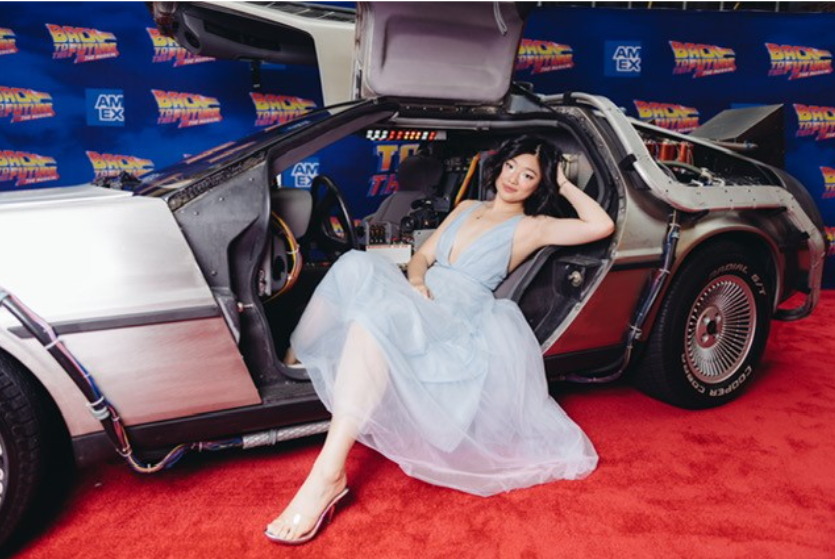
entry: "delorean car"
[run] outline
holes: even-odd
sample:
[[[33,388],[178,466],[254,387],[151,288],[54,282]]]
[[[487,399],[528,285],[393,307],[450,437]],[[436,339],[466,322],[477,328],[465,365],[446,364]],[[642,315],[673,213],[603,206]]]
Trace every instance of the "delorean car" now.
[[[734,145],[676,133],[631,119],[606,98],[584,93],[540,95],[510,80],[529,6],[510,3],[434,4],[431,10],[407,3],[360,4],[357,12],[289,3],[155,3],[152,11],[160,28],[196,54],[252,61],[318,63],[328,106],[291,122],[216,148],[139,179],[124,177],[107,184],[11,192],[0,195],[0,540],[6,540],[29,512],[51,468],[71,461],[82,466],[120,454],[138,472],[158,472],[189,450],[257,446],[326,431],[329,418],[302,369],[282,362],[290,335],[316,285],[339,255],[351,250],[376,250],[403,265],[414,249],[459,201],[490,196],[481,176],[483,163],[503,140],[526,132],[544,136],[562,149],[569,178],[599,202],[617,224],[614,236],[585,246],[543,248],[511,273],[494,293],[517,302],[539,342],[549,379],[601,384],[625,376],[647,394],[682,408],[707,408],[729,402],[754,380],[772,321],[808,317],[818,301],[826,246],[820,213],[802,185],[784,171],[741,154]],[[399,187],[372,215],[354,215],[345,188],[367,188],[369,177],[341,176],[340,153],[404,138],[417,146],[398,168]],[[323,161],[310,189],[282,187],[276,177],[311,156]],[[567,203],[558,216],[572,215]]]

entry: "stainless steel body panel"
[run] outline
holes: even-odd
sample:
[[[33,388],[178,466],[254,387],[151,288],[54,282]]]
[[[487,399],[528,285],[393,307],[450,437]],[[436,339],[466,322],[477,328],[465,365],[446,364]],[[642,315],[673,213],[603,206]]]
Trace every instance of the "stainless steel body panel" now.
[[[637,305],[653,271],[660,266],[663,242],[667,227],[665,211],[670,209],[657,201],[651,194],[628,189],[626,193],[626,217],[621,225],[623,232],[615,256],[614,268],[591,297],[583,311],[545,354],[551,356],[569,352],[593,349],[623,342]],[[675,275],[689,253],[709,239],[718,235],[746,233],[761,239],[770,249],[773,257],[774,275],[777,281],[773,306],[776,310],[783,289],[784,259],[778,248],[779,231],[775,229],[775,221],[754,212],[744,214],[738,211],[713,213],[696,222],[682,227],[671,276]],[[655,308],[645,321],[643,340],[651,330],[655,316]],[[667,284],[660,294],[659,302],[666,291]],[[618,267],[630,267],[620,271]]]
[[[776,220],[766,218],[762,214],[752,213],[742,214],[738,212],[716,212],[686,228],[682,227],[677,254],[677,260],[673,268],[674,275],[688,254],[709,239],[720,234],[734,234],[745,233],[760,239],[770,250],[773,260],[773,270],[775,279],[773,309],[779,304],[784,288],[785,257],[779,248],[781,237],[785,232],[776,228]]]
[[[66,345],[95,376],[96,380],[127,426],[154,421],[159,421],[260,403],[260,397],[222,317],[73,334],[61,336]]]
[[[610,100],[602,97],[583,94],[573,94],[579,99],[593,107],[609,123],[627,154],[634,157],[633,168],[656,197],[673,208],[687,212],[782,208],[786,208],[786,217],[798,231],[807,235],[809,295],[804,303],[803,315],[810,313],[819,300],[825,254],[825,244],[822,234],[802,208],[796,198],[787,190],[779,186],[760,185],[748,187],[744,186],[721,187],[717,186],[697,188],[679,183],[664,173],[653,160],[631,122]],[[735,153],[694,137],[680,136],[684,140],[696,144],[700,144],[736,157]],[[562,95],[546,98],[546,102],[562,101]]]
[[[576,317],[570,326],[545,353],[547,357],[566,353],[598,349],[623,343],[637,303],[649,279],[651,268],[637,268],[629,270],[610,271],[585,306],[583,312]]]
[[[806,263],[812,283],[811,306],[817,300],[821,273],[822,243],[818,246],[819,232],[789,192],[778,186],[721,188],[717,196],[710,194],[714,187],[698,188],[678,183],[659,170],[633,129],[628,135],[633,142],[629,147],[656,171],[646,183],[655,186],[644,190],[632,186],[625,189],[621,210],[623,214],[616,227],[620,235],[614,257],[614,268],[592,294],[582,311],[564,323],[553,344],[544,346],[546,356],[604,347],[624,341],[634,312],[652,271],[659,266],[670,213],[673,208],[695,211],[710,209],[709,213],[700,219],[682,226],[671,276],[673,277],[690,252],[712,237],[724,234],[747,234],[758,237],[770,249],[775,283],[773,309],[777,308],[784,292],[785,258],[778,247],[789,230],[789,219],[798,228],[809,233],[811,250],[799,260]],[[785,217],[765,215],[760,209],[781,206],[791,208]],[[643,339],[650,332],[656,315],[653,308],[644,326]],[[604,99],[599,103],[605,107],[609,102]],[[812,257],[816,250],[820,251],[819,257]],[[660,301],[670,283],[661,292]],[[625,266],[634,269],[618,270]],[[627,122],[623,127],[632,126]]]
[[[0,205],[0,283],[50,322],[102,318],[215,305],[214,299],[174,219],[163,201],[148,198],[116,196],[92,196],[69,200],[30,200]],[[13,319],[4,312],[0,317],[0,325],[8,327]]]
[[[116,403],[126,423],[169,418],[261,402],[219,309],[216,318],[182,319],[191,310],[218,307],[170,211],[162,200],[127,196],[93,187],[77,189],[72,200],[57,192],[4,195],[0,197],[0,284],[51,323],[92,327],[92,331],[63,335],[63,339],[93,373],[103,392]],[[12,332],[19,325],[9,313],[0,312],[0,347],[22,362],[43,384],[57,403],[73,436],[101,428],[90,416],[76,388],[41,346],[31,339],[23,340]],[[119,328],[121,320],[151,315],[157,323]]]

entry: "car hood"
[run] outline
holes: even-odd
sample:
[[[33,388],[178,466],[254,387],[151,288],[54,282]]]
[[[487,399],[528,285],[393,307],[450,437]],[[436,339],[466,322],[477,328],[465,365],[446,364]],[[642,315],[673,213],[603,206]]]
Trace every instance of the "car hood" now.
[[[66,187],[55,187],[7,192],[0,193],[0,211],[11,208],[13,206],[52,203],[58,203],[62,204],[84,200],[131,196],[131,192],[112,190],[90,184],[82,185]]]

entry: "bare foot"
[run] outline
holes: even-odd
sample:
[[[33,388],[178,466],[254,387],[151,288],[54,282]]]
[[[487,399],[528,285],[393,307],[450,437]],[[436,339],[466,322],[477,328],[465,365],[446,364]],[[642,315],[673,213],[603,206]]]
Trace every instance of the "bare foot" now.
[[[331,501],[345,489],[347,482],[347,478],[344,470],[335,476],[329,476],[321,473],[314,468],[283,512],[272,522],[266,527],[269,534],[283,540],[293,541],[302,538],[313,529],[322,513]]]

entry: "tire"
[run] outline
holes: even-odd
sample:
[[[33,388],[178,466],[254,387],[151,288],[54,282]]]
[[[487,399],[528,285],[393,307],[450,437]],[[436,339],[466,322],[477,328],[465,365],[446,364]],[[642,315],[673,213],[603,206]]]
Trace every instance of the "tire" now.
[[[43,397],[17,364],[0,352],[0,550],[4,549],[8,539],[33,504],[38,486],[44,479],[47,447],[45,436],[47,432],[47,416]]]
[[[644,354],[633,375],[636,386],[649,395],[671,404],[688,409],[703,409],[722,405],[734,399],[755,375],[756,366],[764,350],[769,334],[773,288],[766,263],[756,257],[757,252],[723,240],[710,245],[691,255],[679,271],[662,302]]]

